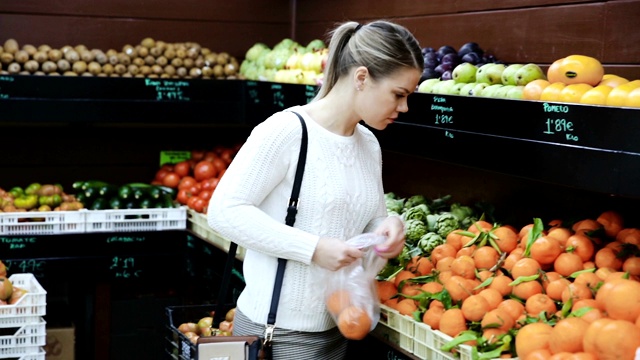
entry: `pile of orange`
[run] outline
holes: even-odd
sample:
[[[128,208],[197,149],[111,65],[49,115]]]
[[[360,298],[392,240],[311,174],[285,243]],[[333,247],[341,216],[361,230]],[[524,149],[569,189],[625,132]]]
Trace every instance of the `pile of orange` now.
[[[592,57],[583,55],[572,55],[558,59],[551,64],[547,71],[547,79],[538,79],[527,84],[523,90],[523,100],[536,100],[554,102],[623,107],[640,107],[640,80],[630,80],[614,74],[605,74],[604,69],[600,61]]]
[[[517,357],[523,360],[568,359],[577,360],[634,359],[636,351],[640,346],[640,229],[625,227],[622,216],[614,211],[603,211],[596,219],[587,218],[568,225],[557,219],[545,225],[540,219],[519,228],[478,221],[468,229],[454,231],[429,256],[415,257],[392,279],[378,281],[378,293],[381,303],[452,337],[474,334],[473,339],[463,343],[475,346],[480,353],[498,349],[504,344],[498,357]]]
[[[346,289],[337,289],[328,296],[325,301],[328,311],[333,315],[336,320],[338,328],[344,337],[351,340],[359,340],[364,339],[371,329],[372,323],[372,318],[364,307],[357,304],[353,301],[350,291]]]

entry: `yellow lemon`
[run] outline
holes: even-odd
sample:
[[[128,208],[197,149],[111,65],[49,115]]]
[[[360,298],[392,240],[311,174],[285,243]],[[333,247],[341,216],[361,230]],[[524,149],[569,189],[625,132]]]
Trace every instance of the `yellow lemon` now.
[[[589,90],[584,93],[580,99],[580,103],[584,104],[599,105],[606,105],[606,100],[608,95],[612,89],[612,87],[605,85],[599,85]]]
[[[540,100],[540,96],[543,89],[551,83],[544,79],[536,79],[526,84],[523,89],[523,100]]]
[[[612,74],[605,74],[602,79],[599,83],[598,85],[606,85],[612,88],[625,83],[628,83],[629,81],[628,79]]]
[[[585,83],[579,83],[577,84],[570,84],[565,86],[560,92],[558,99],[559,102],[578,103],[580,102],[580,100],[584,93],[593,88],[593,86]]]
[[[635,80],[618,86],[612,89],[607,97],[606,106],[624,106],[626,102],[626,99],[629,93],[636,88],[640,87],[640,80]]]
[[[626,99],[624,106],[631,107],[636,107],[640,108],[640,87],[637,87],[629,92]]]
[[[560,93],[562,90],[566,85],[562,82],[554,82],[545,87],[540,94],[540,100],[543,101],[558,101]]]

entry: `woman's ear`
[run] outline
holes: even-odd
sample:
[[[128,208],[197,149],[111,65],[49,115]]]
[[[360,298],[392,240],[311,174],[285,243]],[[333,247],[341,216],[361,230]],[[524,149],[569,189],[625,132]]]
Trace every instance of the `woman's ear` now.
[[[360,66],[355,70],[354,75],[355,88],[359,90],[361,90],[364,86],[369,75],[368,74],[368,69],[364,66]]]

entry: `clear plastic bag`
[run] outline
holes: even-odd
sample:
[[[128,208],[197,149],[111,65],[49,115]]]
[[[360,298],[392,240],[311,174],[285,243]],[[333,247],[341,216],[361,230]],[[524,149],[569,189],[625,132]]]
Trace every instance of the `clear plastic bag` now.
[[[342,334],[347,338],[353,340],[363,339],[368,333],[376,327],[380,316],[380,305],[375,284],[375,277],[386,264],[387,260],[377,255],[373,248],[385,241],[387,237],[370,233],[366,233],[347,240],[349,245],[362,249],[364,256],[348,266],[334,272],[327,271],[324,280],[324,285],[325,304]]]

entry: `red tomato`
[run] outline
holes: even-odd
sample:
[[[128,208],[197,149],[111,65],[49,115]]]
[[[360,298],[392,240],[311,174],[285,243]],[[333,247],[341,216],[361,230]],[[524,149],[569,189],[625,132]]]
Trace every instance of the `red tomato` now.
[[[174,172],[178,174],[180,177],[184,177],[189,175],[191,172],[191,163],[188,161],[183,161],[176,163],[174,166]]]
[[[212,191],[217,187],[219,180],[219,178],[218,177],[214,177],[212,178],[206,179],[201,182],[200,182],[202,191],[203,190],[212,190]]]
[[[197,161],[199,161],[203,159],[205,154],[204,150],[195,150],[191,151],[191,159]]]
[[[191,176],[184,176],[186,177],[182,177],[178,186],[178,189],[189,188],[197,184],[197,182],[195,178]]]
[[[206,160],[202,160],[195,165],[194,172],[194,177],[196,181],[200,182],[207,179],[215,177],[219,171],[217,169],[214,163]]]
[[[225,148],[220,155],[220,157],[227,165],[230,164],[233,158],[234,154],[234,150],[233,150],[229,148]]]
[[[164,177],[162,181],[162,184],[170,188],[177,188],[178,185],[181,179],[179,175],[174,172],[168,172]]]
[[[203,212],[205,207],[207,204],[206,200],[203,199],[197,196],[191,196],[187,201],[187,206],[197,212]]]
[[[162,181],[167,174],[172,171],[165,168],[160,168],[156,173],[154,179],[154,181],[157,181],[162,182]]]
[[[201,190],[197,196],[205,200],[209,200],[211,197],[213,193],[213,190],[207,189],[203,190]]]
[[[226,162],[220,158],[217,158],[212,161],[212,162],[215,167],[216,167],[217,173],[222,172],[220,171],[226,170],[227,166],[228,166]]]
[[[201,159],[207,161],[211,161],[216,158],[218,158],[218,155],[213,151],[207,151],[206,153],[205,151],[204,157]]]
[[[191,193],[186,189],[180,189],[177,194],[176,201],[181,204],[183,205],[187,205],[188,200],[192,197]]]

